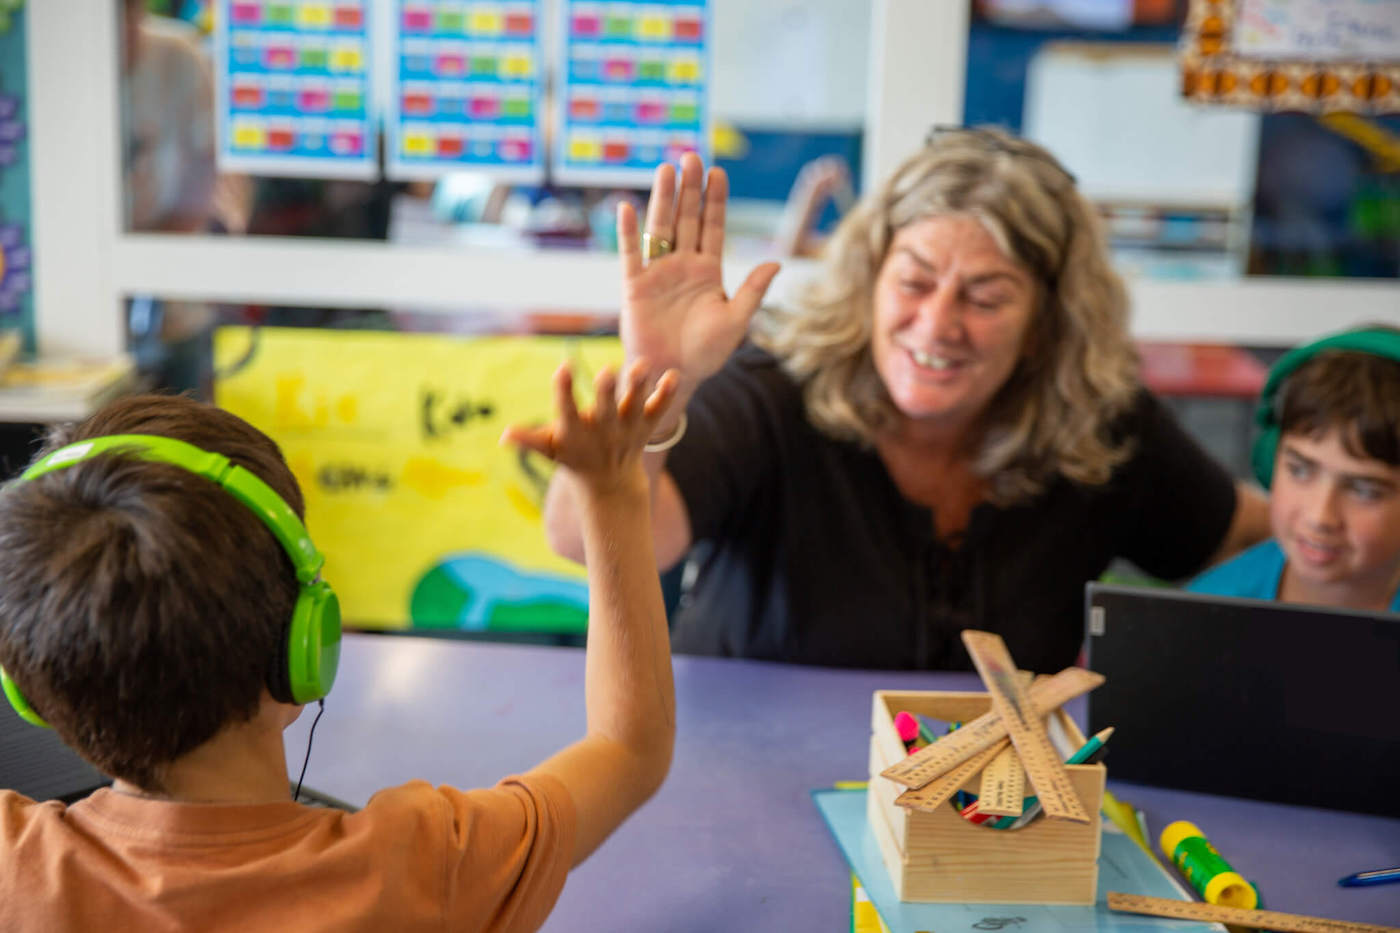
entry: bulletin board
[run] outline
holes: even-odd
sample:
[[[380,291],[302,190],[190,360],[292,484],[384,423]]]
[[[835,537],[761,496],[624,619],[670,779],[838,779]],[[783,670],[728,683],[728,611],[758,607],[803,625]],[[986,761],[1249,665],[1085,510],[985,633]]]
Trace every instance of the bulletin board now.
[[[306,497],[308,530],[326,557],[324,576],[337,590],[347,624],[359,627],[551,632],[582,632],[588,615],[584,568],[553,553],[545,542],[542,500],[554,465],[547,459],[498,444],[508,423],[541,423],[551,418],[551,376],[562,360],[572,359],[577,385],[590,386],[597,371],[622,359],[616,337],[465,337],[284,328],[220,328],[215,334],[215,403],[258,426],[279,444]]]
[[[1182,93],[1190,100],[1268,111],[1400,113],[1400,4],[1390,0],[1191,0],[1182,38]]]
[[[389,36],[393,83],[387,98],[387,174],[394,179],[434,178],[446,171],[474,171],[511,183],[539,183],[544,175],[542,123],[544,72],[540,3],[535,0],[494,0],[463,5],[459,0],[395,0]]]
[[[218,160],[222,171],[321,177],[374,178],[377,174],[377,136],[371,48],[371,0],[220,0],[215,16],[215,41]]]

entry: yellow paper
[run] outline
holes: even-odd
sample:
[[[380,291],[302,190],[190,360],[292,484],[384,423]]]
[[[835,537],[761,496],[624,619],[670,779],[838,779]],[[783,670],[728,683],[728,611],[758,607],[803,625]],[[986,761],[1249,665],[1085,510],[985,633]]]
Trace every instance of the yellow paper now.
[[[882,920],[856,875],[851,874],[852,894],[852,912],[851,925],[852,933],[890,933],[889,927]]]
[[[1156,861],[1156,856],[1150,844],[1143,834],[1132,807],[1124,801],[1119,800],[1109,791],[1105,790],[1101,810],[1117,826]]]
[[[517,337],[474,338],[326,330],[221,328],[215,336],[216,402],[269,434],[281,447],[306,496],[308,530],[327,558],[324,575],[339,594],[345,619],[356,626],[581,631],[585,623],[587,601],[583,568],[550,552],[543,532],[541,508],[552,465],[547,459],[498,444],[503,429],[510,423],[542,423],[552,416],[551,376],[562,361],[572,359],[581,405],[591,398],[592,377],[603,367],[622,359],[617,338]]]

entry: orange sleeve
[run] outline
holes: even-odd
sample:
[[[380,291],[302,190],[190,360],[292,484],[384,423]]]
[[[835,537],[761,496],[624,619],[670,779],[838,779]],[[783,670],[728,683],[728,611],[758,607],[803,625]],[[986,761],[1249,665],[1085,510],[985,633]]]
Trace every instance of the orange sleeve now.
[[[576,816],[572,799],[562,782],[546,774],[507,778],[490,790],[460,791],[444,785],[436,790],[446,805],[449,822],[444,883],[447,927],[502,931],[533,931],[548,917],[561,891],[572,862]]]

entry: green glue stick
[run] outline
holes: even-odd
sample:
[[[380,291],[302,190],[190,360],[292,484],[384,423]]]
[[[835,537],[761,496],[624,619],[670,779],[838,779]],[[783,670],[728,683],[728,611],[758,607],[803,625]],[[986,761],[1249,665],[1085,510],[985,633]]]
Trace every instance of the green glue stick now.
[[[1206,901],[1211,904],[1248,909],[1257,908],[1258,894],[1254,886],[1234,870],[1204,836],[1198,827],[1187,821],[1176,821],[1166,826],[1159,837],[1162,852],[1181,872]]]

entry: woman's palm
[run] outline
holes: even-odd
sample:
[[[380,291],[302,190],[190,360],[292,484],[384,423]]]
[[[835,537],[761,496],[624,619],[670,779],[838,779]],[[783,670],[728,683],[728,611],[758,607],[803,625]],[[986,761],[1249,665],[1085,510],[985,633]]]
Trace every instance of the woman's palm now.
[[[683,385],[680,401],[684,404],[686,392],[717,371],[745,334],[750,319],[778,268],[776,263],[764,263],[751,272],[731,298],[724,292],[722,262],[728,186],[724,171],[714,168],[706,179],[701,161],[693,152],[682,157],[678,189],[674,169],[667,164],[658,167],[648,204],[647,232],[654,246],[660,240],[667,248],[644,259],[637,215],[630,204],[619,205],[618,234],[624,297],[619,331],[629,359],[646,358],[657,366],[679,369]]]
[[[636,275],[625,280],[623,312],[620,323],[621,337],[631,356],[644,357],[660,367],[675,367],[697,383],[717,370],[741,340],[753,311],[728,298],[723,287],[721,263],[716,257],[703,253],[673,253],[649,264]]]

